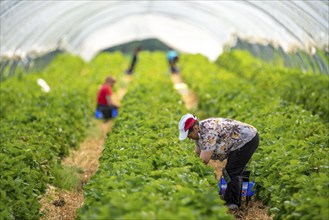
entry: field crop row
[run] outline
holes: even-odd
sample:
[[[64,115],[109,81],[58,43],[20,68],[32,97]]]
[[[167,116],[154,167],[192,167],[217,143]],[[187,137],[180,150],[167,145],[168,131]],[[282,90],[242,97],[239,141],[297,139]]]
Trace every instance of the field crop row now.
[[[112,75],[122,75],[123,67],[127,62],[121,54],[115,54],[110,57],[105,55],[99,57],[89,64],[85,64],[81,59],[70,55],[60,55],[41,73],[32,73],[11,78],[1,82],[0,87],[1,100],[0,105],[0,125],[1,141],[0,164],[0,183],[1,187],[0,216],[4,219],[34,219],[40,216],[39,210],[40,206],[39,201],[40,197],[45,191],[47,184],[54,184],[59,182],[57,173],[61,166],[61,159],[68,155],[70,149],[78,147],[85,134],[86,130],[91,124],[96,103],[96,94],[98,87],[112,68]],[[43,92],[37,82],[38,77],[44,79],[50,87],[50,93]],[[97,62],[106,63],[103,69],[99,68]]]
[[[244,63],[237,62],[231,71],[224,69],[200,56],[186,56],[181,59],[184,78],[197,94],[199,99],[198,112],[201,118],[217,116],[237,119],[253,125],[258,129],[261,141],[260,146],[253,157],[249,167],[252,171],[258,190],[258,196],[271,207],[270,211],[275,214],[275,219],[325,219],[328,215],[329,178],[328,171],[328,124],[321,119],[319,115],[315,115],[310,111],[304,109],[305,105],[300,105],[286,98],[285,92],[290,88],[280,88],[280,84],[266,80],[271,78],[282,82],[287,76],[282,73],[266,71],[267,78],[258,76],[250,77],[248,68],[244,69],[240,66],[249,66]],[[314,91],[318,90],[318,84],[314,84]],[[312,93],[311,89],[300,93]],[[234,69],[241,70],[235,74]]]
[[[304,73],[297,69],[290,69],[274,66],[253,57],[247,51],[235,51],[228,53],[224,53],[216,62],[219,66],[231,71],[246,79],[251,84],[256,84],[262,87],[263,91],[269,94],[278,95],[284,99],[295,103],[310,111],[315,115],[316,114],[320,116],[325,122],[329,123],[329,98],[328,94],[329,86],[329,76],[321,74]]]
[[[319,219],[327,217],[329,180],[328,171],[328,100],[327,91],[328,79],[321,76],[312,76],[288,70],[271,67],[242,52],[224,54],[218,62],[224,69],[200,56],[182,56],[180,63],[185,80],[198,96],[200,102],[196,114],[201,118],[216,116],[233,118],[252,124],[258,128],[262,143],[249,164],[257,184],[259,197],[271,206],[271,212],[276,214],[276,219]],[[212,168],[203,164],[194,154],[194,142],[178,142],[177,123],[181,115],[186,113],[183,103],[170,81],[164,54],[142,52],[132,82],[124,99],[114,126],[108,137],[98,172],[86,187],[86,202],[79,212],[79,219],[121,218],[194,219],[207,219],[230,218],[217,194],[217,185]],[[107,75],[114,75],[119,80],[113,90],[126,86],[123,79],[127,61],[120,53],[112,54],[101,54],[88,64],[75,57],[61,54],[43,73],[33,73],[5,80],[0,85],[0,123],[1,141],[0,164],[1,189],[0,216],[6,219],[32,219],[40,217],[38,200],[45,190],[47,185],[55,183],[55,168],[61,165],[61,158],[67,156],[69,149],[77,147],[91,124],[96,102],[97,89]],[[36,83],[38,78],[43,78],[50,85],[51,91],[45,94]]]
[[[177,124],[180,117],[186,111],[180,97],[174,89],[167,72],[167,65],[163,54],[154,54],[142,53],[140,60],[148,60],[147,64],[141,62],[128,88],[128,92],[122,101],[119,116],[114,121],[114,126],[108,136],[103,154],[100,160],[100,166],[98,171],[88,183],[85,188],[85,204],[79,211],[78,219],[222,219],[230,219],[222,202],[219,198],[213,169],[205,165],[194,154],[193,143],[186,143],[178,141]]]

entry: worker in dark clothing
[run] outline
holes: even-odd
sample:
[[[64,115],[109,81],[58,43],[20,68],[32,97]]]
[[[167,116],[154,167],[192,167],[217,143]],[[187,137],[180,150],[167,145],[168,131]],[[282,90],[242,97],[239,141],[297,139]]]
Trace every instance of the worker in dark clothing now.
[[[175,74],[180,72],[179,71],[179,70],[177,66],[177,63],[179,59],[178,53],[176,51],[172,50],[170,50],[167,54],[167,58],[171,73]]]
[[[132,74],[134,70],[136,64],[138,60],[138,53],[143,49],[141,48],[143,47],[139,46],[135,48],[131,62],[129,67],[126,71],[127,74]]]
[[[210,159],[224,161],[227,157],[227,163],[222,172],[227,183],[227,187],[224,195],[224,199],[228,208],[231,210],[236,210],[241,204],[242,174],[248,162],[259,145],[259,136],[256,128],[251,125],[231,119],[221,118],[209,118],[199,122],[197,118],[191,114],[187,114],[182,116],[178,126],[179,130],[179,139],[183,140],[187,138],[194,140],[196,145],[196,153],[202,160],[207,165]]]

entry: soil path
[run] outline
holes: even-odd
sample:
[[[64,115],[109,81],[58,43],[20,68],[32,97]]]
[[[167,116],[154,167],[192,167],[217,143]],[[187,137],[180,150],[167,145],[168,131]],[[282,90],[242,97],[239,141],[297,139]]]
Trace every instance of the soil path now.
[[[272,217],[267,215],[268,209],[267,207],[263,205],[260,201],[256,201],[254,199],[246,205],[242,206],[238,211],[231,213],[235,215],[236,220],[272,220]],[[179,74],[171,74],[171,78],[175,88],[181,95],[184,102],[187,110],[190,110],[197,107],[198,100],[196,94],[193,93],[184,82],[184,81]],[[209,163],[210,166],[214,167],[216,175],[216,179],[219,181],[222,175],[222,169],[226,164],[226,160],[222,162],[218,161],[211,160]]]
[[[110,121],[106,123],[95,119],[95,125],[90,129],[89,134],[85,140],[76,151],[71,151],[69,156],[62,161],[63,166],[70,167],[75,167],[81,170],[79,175],[80,181],[80,185],[77,189],[70,191],[59,189],[53,186],[49,185],[45,194],[41,199],[40,202],[42,206],[41,210],[44,214],[41,220],[72,220],[76,218],[76,210],[82,206],[84,201],[84,194],[82,187],[98,169],[99,162],[98,161],[104,147],[104,143],[107,134],[111,129],[114,121]],[[113,95],[113,102],[120,106],[122,99],[126,92],[126,88],[120,88]],[[125,76],[124,83],[127,84],[131,81],[131,76]]]

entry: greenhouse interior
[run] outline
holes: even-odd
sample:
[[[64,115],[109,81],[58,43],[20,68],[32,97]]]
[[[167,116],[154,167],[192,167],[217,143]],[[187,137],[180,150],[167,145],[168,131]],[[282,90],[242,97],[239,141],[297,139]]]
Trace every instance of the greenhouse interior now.
[[[102,219],[230,219],[234,220],[329,219],[329,2],[325,0],[258,1],[252,0],[167,1],[163,0],[66,0],[1,0],[0,5],[0,177],[0,219],[77,219],[81,220]]]

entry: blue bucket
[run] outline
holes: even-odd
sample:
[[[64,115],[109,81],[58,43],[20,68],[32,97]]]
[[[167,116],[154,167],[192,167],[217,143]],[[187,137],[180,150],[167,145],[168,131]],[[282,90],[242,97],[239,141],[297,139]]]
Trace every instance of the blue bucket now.
[[[242,185],[242,194],[241,196],[245,197],[249,196],[249,197],[254,195],[256,192],[256,190],[252,190],[255,184],[255,182],[253,181],[249,182],[243,182]],[[226,181],[225,181],[224,177],[221,177],[221,180],[218,182],[219,192],[220,195],[224,195],[227,187]]]
[[[95,118],[98,119],[102,119],[103,118],[103,114],[102,113],[99,109],[96,109],[95,114]]]
[[[118,115],[118,109],[117,108],[113,108],[112,113],[112,118],[119,116]]]

